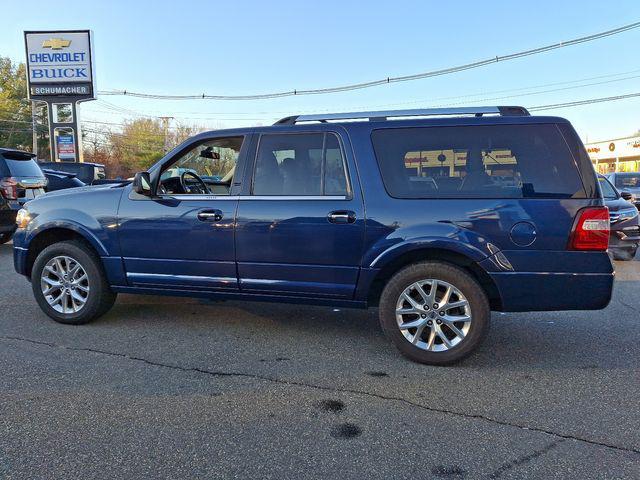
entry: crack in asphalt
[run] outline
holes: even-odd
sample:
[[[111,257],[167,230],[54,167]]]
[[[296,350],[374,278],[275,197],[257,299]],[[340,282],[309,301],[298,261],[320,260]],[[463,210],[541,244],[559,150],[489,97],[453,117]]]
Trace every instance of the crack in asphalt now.
[[[568,440],[564,438],[556,440],[545,446],[528,454],[524,455],[513,460],[505,463],[498,468],[492,473],[490,474],[488,478],[493,479],[498,478],[503,474],[518,467],[526,464],[538,458],[555,448],[560,444]]]
[[[639,310],[634,306],[627,303],[619,299],[616,299],[617,302],[626,307],[634,311],[635,312],[640,313],[640,310]]]
[[[18,341],[76,352],[88,352],[140,362],[153,366],[185,372],[191,372],[220,377],[244,377],[278,384],[312,389],[337,393],[344,393],[369,397],[383,400],[399,402],[428,411],[467,419],[484,421],[498,425],[516,428],[522,430],[546,434],[560,439],[553,446],[565,440],[571,440],[624,452],[640,454],[640,449],[636,449],[603,442],[573,435],[560,433],[540,427],[521,425],[479,414],[473,414],[425,405],[401,397],[384,395],[363,390],[344,388],[332,387],[292,380],[286,380],[264,375],[244,372],[229,372],[209,370],[199,367],[185,367],[178,365],[164,363],[126,354],[86,347],[76,347],[57,344],[49,342],[14,336],[0,335],[0,339]]]

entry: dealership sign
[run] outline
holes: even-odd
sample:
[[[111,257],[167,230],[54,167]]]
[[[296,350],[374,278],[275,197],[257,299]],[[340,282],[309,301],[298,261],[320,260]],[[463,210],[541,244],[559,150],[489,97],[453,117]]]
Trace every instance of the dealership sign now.
[[[93,99],[95,90],[92,57],[92,38],[90,30],[77,30],[73,31],[25,31],[25,40],[27,63],[27,74],[30,98],[36,98],[56,96],[76,97],[80,99]]]
[[[588,143],[585,146],[589,155],[592,160],[599,160],[619,158],[637,157],[640,156],[640,136],[635,136],[629,137],[600,142]]]

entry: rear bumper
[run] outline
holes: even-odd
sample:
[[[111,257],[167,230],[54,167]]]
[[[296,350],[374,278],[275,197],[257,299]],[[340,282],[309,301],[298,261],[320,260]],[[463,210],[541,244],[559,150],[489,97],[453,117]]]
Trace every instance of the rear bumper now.
[[[502,310],[511,312],[534,311],[586,310],[596,310],[605,308],[611,300],[614,278],[614,273],[526,273],[489,273],[497,286],[502,300]]]
[[[615,272],[611,261],[607,252],[547,251],[522,251],[503,251],[502,255],[508,264],[497,265],[494,259],[490,258],[479,263],[495,283],[501,300],[502,311],[518,312],[525,311],[594,310],[605,308],[611,300]]]

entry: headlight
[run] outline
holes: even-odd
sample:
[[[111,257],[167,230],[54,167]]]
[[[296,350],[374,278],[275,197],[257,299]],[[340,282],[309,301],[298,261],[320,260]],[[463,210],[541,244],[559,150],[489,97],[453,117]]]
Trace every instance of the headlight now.
[[[637,216],[638,214],[638,210],[634,208],[635,209],[629,209],[620,211],[619,214],[619,221],[624,220],[628,220],[633,218]]]
[[[26,228],[29,223],[32,219],[31,215],[30,215],[29,211],[23,208],[19,210],[16,216],[16,223],[18,227],[23,229]]]

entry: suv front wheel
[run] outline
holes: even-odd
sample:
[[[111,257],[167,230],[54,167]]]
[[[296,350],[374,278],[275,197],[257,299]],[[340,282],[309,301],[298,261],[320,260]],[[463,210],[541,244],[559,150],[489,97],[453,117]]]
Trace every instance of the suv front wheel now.
[[[380,298],[379,313],[381,325],[388,339],[407,357],[417,362],[435,365],[444,365],[454,363],[468,356],[482,341],[488,330],[490,318],[489,302],[484,291],[474,278],[463,270],[453,265],[439,262],[424,262],[411,265],[403,269],[393,276],[385,287]]]
[[[64,241],[46,247],[37,257],[33,265],[31,280],[34,296],[41,309],[50,317],[59,323],[79,325],[87,323],[107,312],[114,304],[116,295],[109,287],[99,258],[87,245],[79,241]]]

